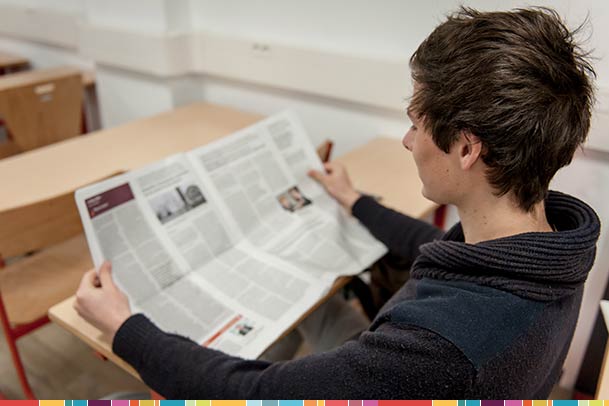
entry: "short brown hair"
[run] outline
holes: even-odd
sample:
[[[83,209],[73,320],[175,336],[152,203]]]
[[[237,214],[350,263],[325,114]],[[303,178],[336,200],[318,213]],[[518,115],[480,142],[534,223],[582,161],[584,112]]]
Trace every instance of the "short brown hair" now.
[[[549,183],[557,170],[570,163],[577,148],[585,141],[589,128],[594,95],[592,79],[596,76],[586,53],[577,44],[574,37],[583,25],[571,32],[555,11],[547,8],[516,9],[508,12],[481,12],[468,8],[462,8],[440,25],[424,40],[410,59],[413,80],[421,86],[413,97],[411,107],[415,113],[425,118],[425,124],[439,148],[448,153],[461,130],[467,130],[479,137],[483,146],[482,159],[488,167],[487,178],[499,196],[512,191],[523,211],[530,211],[534,205],[546,197]]]

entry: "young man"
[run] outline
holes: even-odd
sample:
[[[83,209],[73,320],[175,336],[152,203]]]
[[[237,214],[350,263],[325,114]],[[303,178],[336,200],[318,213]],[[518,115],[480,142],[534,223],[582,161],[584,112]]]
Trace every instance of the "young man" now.
[[[278,363],[244,360],[202,347],[190,340],[162,332],[143,315],[131,315],[126,297],[113,285],[108,264],[102,267],[98,280],[93,270],[86,275],[77,294],[76,308],[83,317],[113,338],[113,350],[132,365],[150,387],[169,398],[439,398],[546,398],[559,377],[575,327],[585,280],[594,260],[600,222],[591,207],[572,197],[547,190],[555,171],[569,163],[576,149],[586,138],[591,116],[593,70],[556,13],[546,8],[484,13],[464,8],[435,29],[410,58],[415,91],[408,112],[413,125],[403,139],[404,146],[413,154],[423,186],[423,195],[436,202],[456,205],[462,222],[443,235],[434,227],[386,208],[355,191],[341,165],[326,164],[327,173],[311,172],[313,177],[395,254],[414,260],[409,281],[386,304],[366,331],[335,349],[296,360]]]

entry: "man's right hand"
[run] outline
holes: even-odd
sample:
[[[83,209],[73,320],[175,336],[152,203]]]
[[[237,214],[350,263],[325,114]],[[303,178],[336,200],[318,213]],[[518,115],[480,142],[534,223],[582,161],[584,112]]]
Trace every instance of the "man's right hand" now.
[[[131,312],[129,302],[127,297],[115,284],[111,275],[111,263],[107,261],[100,266],[99,275],[94,269],[87,272],[83,277],[77,292],[74,307],[78,314],[84,319],[109,337],[111,342],[112,341],[121,324],[131,316]]]
[[[314,170],[309,171],[308,175],[322,185],[327,192],[334,198],[350,213],[353,205],[362,195],[354,189],[349,178],[345,168],[343,165],[335,162],[324,163],[324,166],[326,173]]]

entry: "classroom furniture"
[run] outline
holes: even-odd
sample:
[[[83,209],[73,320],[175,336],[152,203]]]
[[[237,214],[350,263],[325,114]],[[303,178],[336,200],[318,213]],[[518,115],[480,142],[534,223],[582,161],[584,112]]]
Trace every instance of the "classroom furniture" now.
[[[77,280],[91,265],[88,250],[81,234],[70,238],[75,233],[80,232],[80,222],[72,194],[77,188],[123,171],[135,168],[177,152],[191,149],[205,142],[237,130],[255,122],[262,117],[209,105],[199,104],[170,113],[132,123],[119,128],[98,132],[86,137],[78,137],[30,151],[0,161],[0,181],[4,189],[0,196],[0,234],[0,254],[6,257],[23,253],[22,244],[30,243],[26,250],[34,250],[47,244],[46,238],[69,239],[64,242],[68,248],[45,251],[45,259],[50,258],[53,264],[38,267],[31,271],[23,271],[30,266],[34,267],[41,258],[37,254],[0,271],[0,288],[4,294],[19,286],[23,296],[7,294],[3,309],[5,334],[25,395],[34,398],[15,345],[16,339],[45,323],[45,319],[36,319],[26,327],[15,325],[15,320],[29,322],[40,307],[22,310],[13,302],[43,292],[47,288],[35,282],[40,276],[49,277],[59,268],[78,269]],[[69,282],[69,294],[55,291],[45,303],[56,302],[75,292],[76,286]]]
[[[82,131],[83,84],[81,72],[78,68],[64,67],[38,70],[13,74],[0,77],[0,116],[3,120],[9,135],[7,142],[0,144],[0,158],[33,149],[79,135]]]
[[[0,162],[0,184],[4,185],[6,193],[0,194],[0,213],[59,196],[70,194],[79,187],[116,173],[133,169],[155,161],[174,153],[189,150],[234,132],[259,120],[261,116],[206,103],[198,103],[114,128],[92,133],[86,137],[79,137],[31,151]],[[398,139],[378,139],[338,159],[349,169],[356,187],[367,192],[383,196],[383,203],[417,217],[428,215],[436,206],[420,195],[421,186],[411,154],[403,148]],[[73,297],[52,307],[49,313],[51,319],[83,340],[98,352],[135,376],[136,372],[112,353],[110,343],[100,332],[80,318],[72,308]],[[59,205],[68,213],[70,206],[66,201]],[[20,179],[13,178],[12,173],[24,173]],[[335,290],[340,289],[345,282],[335,284]]]
[[[82,133],[84,134],[90,131],[95,131],[101,129],[101,121],[97,95],[96,80],[96,75],[94,70],[82,70],[82,81],[84,93],[84,99],[82,113]]]
[[[74,210],[64,210],[75,204],[72,194],[65,194],[53,198],[5,211],[0,214],[0,295],[0,320],[5,338],[21,385],[26,397],[31,399],[35,398],[27,379],[17,346],[18,339],[49,322],[47,312],[50,307],[73,294],[84,272],[91,263],[79,218],[75,216]],[[5,264],[3,258],[12,259]]]
[[[41,251],[0,271],[0,290],[3,294],[2,310],[4,331],[26,397],[34,398],[15,344],[17,338],[46,323],[46,317],[37,318],[41,308],[44,316],[49,306],[74,293],[81,274],[92,266],[87,247],[81,232],[80,220],[74,203],[73,192],[79,187],[159,159],[167,155],[192,148],[214,138],[231,133],[256,121],[261,117],[205,105],[196,105],[176,112],[130,124],[120,128],[103,131],[23,153],[0,162],[0,181],[3,185],[3,192],[0,197],[0,255],[6,258],[42,248],[61,241],[60,246]],[[52,279],[56,272],[67,269],[67,275],[64,281],[53,284]],[[40,303],[35,304],[30,301],[33,294]]]
[[[29,60],[20,56],[11,53],[0,51],[0,75],[2,75],[22,70],[29,68]]]

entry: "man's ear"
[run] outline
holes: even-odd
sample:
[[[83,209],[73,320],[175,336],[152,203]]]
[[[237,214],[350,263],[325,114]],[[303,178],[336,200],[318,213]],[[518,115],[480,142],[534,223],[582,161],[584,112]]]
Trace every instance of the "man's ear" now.
[[[466,130],[460,131],[459,149],[459,158],[461,167],[463,170],[467,170],[473,167],[474,164],[481,158],[482,148],[482,143],[479,137]]]

